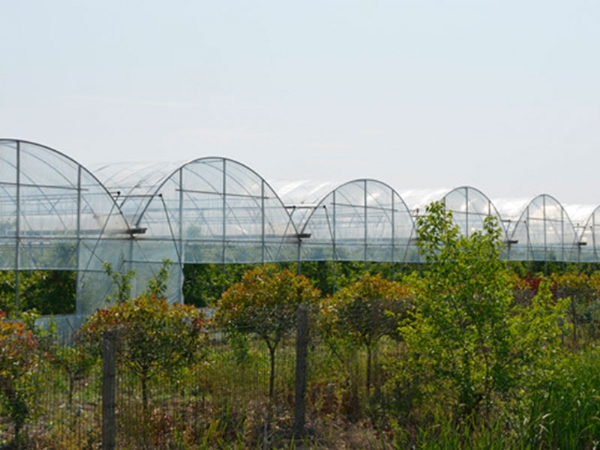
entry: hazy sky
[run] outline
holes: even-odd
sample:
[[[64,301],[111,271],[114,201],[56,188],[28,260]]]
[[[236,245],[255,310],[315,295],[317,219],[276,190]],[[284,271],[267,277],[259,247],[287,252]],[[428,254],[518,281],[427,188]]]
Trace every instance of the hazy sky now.
[[[250,1],[0,0],[0,137],[30,140],[58,149],[84,164],[110,161],[189,160],[206,156],[227,156],[249,166],[266,178],[341,180],[376,178],[398,189],[474,186],[492,198],[549,193],[564,203],[600,203],[600,2],[595,0],[445,1]]]

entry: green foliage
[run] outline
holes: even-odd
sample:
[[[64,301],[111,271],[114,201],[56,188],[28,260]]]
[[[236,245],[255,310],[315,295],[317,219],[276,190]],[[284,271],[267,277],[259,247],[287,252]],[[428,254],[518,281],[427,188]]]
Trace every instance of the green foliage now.
[[[131,299],[131,290],[132,288],[131,281],[135,275],[135,270],[129,270],[123,273],[113,270],[112,264],[106,261],[103,265],[105,272],[111,279],[115,287],[113,293],[110,294],[107,299],[107,303],[124,303]]]
[[[75,312],[76,294],[76,271],[30,271],[19,273],[19,311],[34,310],[43,315],[60,314],[69,314]],[[17,312],[15,299],[17,278],[14,271],[1,271],[0,276],[0,310],[4,311],[11,315]]]
[[[600,272],[596,272],[589,275],[585,273],[580,273],[568,272],[561,274],[555,274],[551,277],[557,297],[570,299],[568,307],[568,317],[571,327],[571,332],[569,342],[574,349],[596,339],[600,334]]]
[[[489,412],[494,399],[506,397],[522,375],[521,367],[531,367],[553,352],[560,343],[561,330],[558,323],[566,308],[566,302],[555,303],[547,286],[539,292],[530,306],[516,306],[513,301],[511,279],[505,264],[500,260],[501,244],[501,230],[493,217],[485,218],[483,229],[474,233],[468,238],[461,235],[452,220],[452,213],[445,211],[443,203],[432,203],[427,209],[427,215],[418,219],[418,245],[423,254],[426,264],[417,289],[416,301],[417,309],[411,321],[401,324],[400,331],[409,347],[409,360],[424,383],[422,388],[445,393],[459,418],[469,417],[476,412]]]
[[[512,299],[510,280],[504,263],[500,260],[501,242],[501,230],[493,217],[486,218],[482,231],[475,232],[468,238],[462,236],[452,220],[452,213],[445,210],[443,203],[432,203],[427,209],[427,215],[418,218],[418,245],[427,263],[418,287],[416,301],[418,308],[412,321],[402,324],[401,332],[410,347],[412,355],[418,365],[426,367],[440,379],[450,381],[457,394],[455,406],[462,415],[469,415],[481,403],[487,403],[492,392],[505,390],[509,387],[512,375],[509,357],[513,341],[508,324]]]
[[[83,326],[80,336],[98,345],[105,329],[121,329],[119,363],[130,369],[120,372],[117,397],[120,423],[118,448],[256,448],[266,446],[278,448],[422,448],[595,448],[600,434],[600,352],[588,334],[578,347],[570,346],[571,328],[568,297],[560,298],[561,287],[580,295],[593,287],[592,276],[518,278],[512,273],[507,284],[488,277],[487,262],[473,242],[460,244],[470,256],[452,254],[444,270],[428,264],[421,276],[406,277],[400,285],[368,273],[321,304],[319,324],[329,335],[326,340],[311,327],[308,366],[307,409],[311,431],[301,443],[287,440],[293,406],[294,342],[282,338],[277,347],[277,402],[261,378],[272,357],[265,341],[250,329],[247,317],[228,328],[227,339],[202,340],[204,325],[199,325],[200,342],[190,354],[170,359],[181,347],[162,347],[186,332],[168,338],[169,330],[177,330],[159,309],[170,306],[148,293],[141,298],[110,306],[113,313],[99,312],[94,326]],[[94,372],[86,372],[84,357],[96,362],[97,345],[79,347],[80,342],[52,348],[58,342],[38,338],[38,349],[32,353],[48,356],[50,364],[37,363],[32,370],[16,378],[23,403],[14,402],[16,413],[23,410],[29,448],[87,448],[98,444],[101,400]],[[262,290],[292,296],[292,274],[274,281],[282,271],[270,267],[237,292],[247,294],[228,306],[233,310],[251,300],[253,292]],[[482,337],[477,328],[488,331],[493,326],[480,317],[477,307],[492,307],[494,321],[505,329],[502,341],[490,331]],[[245,309],[268,323],[276,314],[259,315],[280,303],[277,298],[253,298],[266,308]],[[396,315],[384,313],[394,308],[379,299],[410,298],[415,295],[415,301],[399,309]],[[147,377],[130,364],[151,352],[152,369]],[[367,346],[373,347],[373,389],[363,389],[369,357]],[[501,308],[493,302],[495,286],[507,287],[508,306]],[[32,395],[39,386],[61,390],[35,398],[41,405],[35,406]],[[476,399],[470,406],[460,401],[468,396],[461,391],[470,382]],[[65,380],[80,369],[74,396]],[[10,412],[6,402],[0,425],[6,429]],[[516,288],[529,291],[522,301],[515,301]],[[472,360],[470,379],[463,370],[464,360]],[[449,276],[455,283],[449,286],[434,278]],[[31,330],[33,315],[22,321],[26,330]],[[459,277],[449,263],[468,273]],[[3,445],[13,436],[7,432],[0,440]],[[390,323],[400,323],[399,331],[388,328]],[[451,342],[440,334],[447,333],[459,342]],[[479,297],[493,305],[478,305]],[[584,300],[593,305],[594,293]],[[479,269],[489,280],[477,278]],[[190,327],[193,318],[180,321]],[[294,329],[295,307],[290,310]],[[168,355],[159,361],[158,353]]]
[[[255,265],[249,264],[186,264],[183,269],[184,273],[183,292],[185,303],[201,307],[216,305],[222,294],[232,285],[240,281],[246,271],[254,269]],[[369,263],[349,261],[338,262],[326,261],[305,261],[300,264],[300,273],[311,281],[316,288],[324,295],[331,295],[348,285],[357,281],[366,272],[373,274],[381,274],[383,278],[390,279],[398,278],[408,267],[397,264],[383,263]],[[287,269],[298,274],[298,263],[279,263],[275,265],[281,270]]]
[[[214,320],[218,327],[228,332],[235,332],[256,335],[265,342],[270,352],[271,360],[270,395],[273,396],[273,387],[275,364],[275,350],[283,338],[291,333],[295,326],[297,309],[300,304],[315,304],[320,296],[319,291],[312,286],[308,279],[303,276],[295,274],[288,270],[278,270],[273,266],[259,266],[247,272],[240,282],[234,284],[225,292],[217,304]]]
[[[71,338],[69,342],[62,342],[66,340],[59,335],[56,320],[50,320],[47,326],[43,329],[38,329],[37,332],[41,350],[51,365],[57,368],[68,379],[68,405],[72,406],[76,383],[90,373],[94,366],[98,363],[99,355],[90,348],[90,342],[82,338],[81,333],[76,333]]]
[[[231,286],[223,295],[217,305],[215,316],[215,322],[225,330],[238,331],[244,333],[255,333],[271,348],[275,348],[280,341],[294,329],[297,308],[301,303],[314,304],[319,297],[319,293],[304,276],[294,274],[288,270],[279,271],[271,266],[261,266],[247,272],[241,281]]]
[[[193,305],[197,307],[203,307],[215,305],[223,293],[233,284],[240,281],[246,271],[251,269],[254,266],[242,264],[233,265],[213,264],[186,264],[183,269],[184,275],[184,280],[182,289],[185,303]]]
[[[107,299],[108,303],[115,302],[111,307],[97,311],[87,318],[77,335],[87,347],[99,354],[106,332],[110,330],[117,330],[120,347],[120,358],[140,380],[142,388],[142,399],[145,414],[148,407],[148,381],[159,374],[168,374],[199,357],[206,341],[204,314],[193,306],[178,304],[169,304],[163,295],[166,290],[171,261],[165,260],[146,290],[138,297],[130,300],[131,280],[135,274],[134,270],[124,273],[114,272],[109,262],[104,264],[105,269],[115,285],[115,292]]]
[[[524,448],[596,448],[600,437],[600,367],[600,349],[594,345],[573,353],[564,353],[554,359],[552,364],[543,371],[539,371],[523,391],[523,395],[514,414],[513,423],[518,425],[515,431]]]
[[[323,303],[320,314],[321,329],[330,340],[340,338],[347,338],[354,344],[364,347],[367,352],[366,386],[367,390],[371,388],[372,358],[373,350],[380,339],[384,336],[397,336],[397,321],[403,319],[410,308],[410,291],[399,283],[386,280],[378,275],[371,275],[366,273],[357,281],[348,285]]]
[[[164,259],[162,263],[160,268],[153,278],[149,281],[148,288],[141,295],[154,296],[164,296],[167,290],[168,286],[169,272],[173,262],[168,259]]]
[[[130,301],[118,303],[106,309],[100,310],[88,317],[80,331],[82,337],[99,348],[106,330],[117,329],[120,347],[119,357],[141,381],[144,409],[148,404],[147,381],[158,374],[166,374],[200,356],[206,339],[203,313],[192,306],[168,303],[165,298],[147,294],[138,297]]]
[[[323,295],[332,295],[346,286],[357,281],[365,272],[365,263],[352,261],[335,262],[329,261],[315,261],[311,262],[301,262],[301,273],[313,282]]]
[[[336,311],[338,332],[346,333],[359,344],[367,347],[371,346],[384,335],[392,335],[396,333],[398,316],[404,315],[410,308],[410,290],[398,283],[386,280],[378,275],[364,274],[361,279],[347,286],[334,295],[332,299],[333,307]]]
[[[4,313],[0,311],[0,393],[3,409],[13,421],[15,441],[19,441],[19,434],[21,429],[30,415],[30,405],[32,397],[32,389],[30,379],[38,364],[38,342],[30,324],[21,320],[8,319]]]
[[[548,370],[562,355],[564,337],[569,334],[571,327],[565,320],[567,310],[571,302],[569,298],[555,300],[551,290],[552,280],[543,280],[537,294],[528,305],[515,305],[508,325],[510,333],[514,338],[511,353],[511,357],[518,365],[521,382],[531,382],[541,375],[541,371]]]

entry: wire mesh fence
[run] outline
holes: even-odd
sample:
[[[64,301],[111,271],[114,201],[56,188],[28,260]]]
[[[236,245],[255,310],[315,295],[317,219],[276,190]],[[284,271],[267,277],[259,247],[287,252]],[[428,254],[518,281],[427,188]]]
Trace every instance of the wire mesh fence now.
[[[273,399],[269,395],[270,362],[264,345],[254,339],[241,343],[226,339],[219,333],[214,333],[202,359],[192,364],[180,367],[167,373],[158,373],[146,382],[124,365],[118,367],[116,424],[117,448],[164,448],[168,445],[191,446],[219,446],[227,443],[244,443],[265,439],[265,435],[271,432],[269,422],[283,414],[288,415],[293,406],[290,401],[294,387],[294,367],[293,340],[286,341],[276,356],[275,390]]]
[[[18,442],[23,448],[46,449],[280,448],[306,436],[314,440],[329,435],[341,416],[358,423],[374,391],[383,395],[384,368],[379,362],[380,354],[396,351],[398,343],[388,340],[379,345],[371,357],[371,379],[367,383],[367,353],[347,339],[334,339],[318,332],[313,316],[304,325],[280,341],[272,353],[264,340],[243,330],[233,333],[211,330],[200,352],[183,365],[163,365],[157,360],[142,370],[144,361],[129,360],[117,333],[103,343],[103,352],[89,360],[89,355],[76,350],[77,342],[45,342],[35,370],[20,381],[27,409],[23,412],[22,425],[16,440],[16,417],[5,404],[0,419],[0,446]],[[335,448],[334,444],[323,447]]]

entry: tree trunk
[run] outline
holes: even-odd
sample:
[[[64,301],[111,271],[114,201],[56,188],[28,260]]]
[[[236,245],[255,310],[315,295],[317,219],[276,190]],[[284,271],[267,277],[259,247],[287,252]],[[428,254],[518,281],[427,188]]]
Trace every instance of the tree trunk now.
[[[272,399],[274,394],[274,389],[275,367],[275,347],[268,346],[269,350],[270,358],[270,369],[269,390],[269,398]]]
[[[75,380],[75,375],[69,373],[68,404],[69,408],[71,408],[73,403],[73,399],[76,381]]]
[[[148,394],[147,377],[146,375],[142,375],[141,377],[142,401],[143,412],[143,416],[146,420],[147,417],[148,405]]]
[[[366,381],[366,385],[367,393],[371,392],[370,391],[371,386],[372,368],[372,350],[371,345],[367,345],[367,366]]]

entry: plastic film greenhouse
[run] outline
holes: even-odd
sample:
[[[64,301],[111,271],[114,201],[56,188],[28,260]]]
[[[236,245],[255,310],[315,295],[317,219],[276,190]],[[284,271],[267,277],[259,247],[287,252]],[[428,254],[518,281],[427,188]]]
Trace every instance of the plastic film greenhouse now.
[[[226,158],[200,156],[193,161],[143,164],[115,163],[86,168],[59,151],[31,142],[0,139],[1,229],[0,262],[2,271],[14,277],[13,294],[16,306],[21,301],[20,280],[32,271],[71,271],[76,282],[76,305],[74,319],[84,317],[103,305],[115,286],[106,271],[107,263],[115,272],[134,271],[132,294],[140,293],[166,260],[171,261],[167,296],[172,302],[186,302],[182,290],[185,265],[217,264],[222,265],[330,261],[384,262],[401,265],[419,263],[420,257],[416,245],[416,219],[431,201],[441,200],[450,211],[461,233],[467,236],[481,228],[485,217],[494,215],[503,229],[505,246],[504,258],[511,261],[552,261],[568,263],[600,263],[599,205],[563,205],[551,195],[541,194],[533,199],[491,199],[474,187],[463,186],[451,189],[399,191],[403,180],[381,180],[363,179],[332,182],[266,180],[246,165]]]

